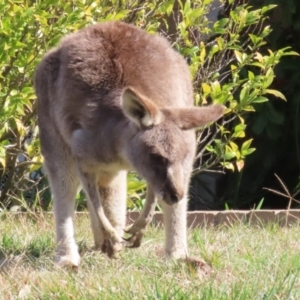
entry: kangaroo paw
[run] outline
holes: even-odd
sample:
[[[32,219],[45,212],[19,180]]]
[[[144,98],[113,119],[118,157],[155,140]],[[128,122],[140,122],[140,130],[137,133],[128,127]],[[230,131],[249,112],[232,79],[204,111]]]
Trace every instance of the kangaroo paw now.
[[[131,248],[136,248],[140,247],[142,239],[142,238],[144,235],[144,230],[142,230],[132,235],[128,238],[123,238],[126,242],[126,247]]]
[[[126,243],[120,238],[107,238],[109,239],[105,239],[101,247],[101,251],[104,253],[106,253],[109,258],[118,258],[119,256],[119,252],[121,252],[126,245],[125,245]]]
[[[142,238],[144,235],[146,231],[147,223],[144,219],[137,219],[134,224],[128,227],[124,230],[126,234],[131,234],[131,236],[127,238],[124,238],[124,239],[127,243],[126,247],[127,246],[129,248],[136,248],[140,247]]]

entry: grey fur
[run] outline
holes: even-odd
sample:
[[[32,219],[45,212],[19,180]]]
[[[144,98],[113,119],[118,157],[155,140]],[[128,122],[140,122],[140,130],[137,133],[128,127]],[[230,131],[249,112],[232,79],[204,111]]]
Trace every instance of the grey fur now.
[[[58,47],[47,53],[37,68],[35,79],[35,86],[38,99],[38,112],[41,146],[43,156],[54,199],[54,209],[56,221],[57,251],[57,262],[61,265],[79,266],[80,259],[74,237],[73,219],[75,203],[75,195],[80,182],[86,193],[96,247],[107,253],[109,257],[115,257],[125,244],[134,247],[139,246],[146,227],[151,220],[157,199],[161,201],[164,212],[166,239],[165,251],[167,256],[178,258],[187,256],[186,227],[186,200],[189,182],[196,146],[194,128],[216,120],[223,115],[224,108],[220,105],[198,108],[193,106],[193,94],[189,70],[184,59],[172,49],[165,39],[157,35],[151,35],[133,26],[120,22],[108,22],[91,26],[65,37]],[[126,230],[132,235],[126,242],[122,239],[126,212],[126,174],[128,170],[136,170],[147,182],[148,188],[146,204],[139,218],[132,227]]]

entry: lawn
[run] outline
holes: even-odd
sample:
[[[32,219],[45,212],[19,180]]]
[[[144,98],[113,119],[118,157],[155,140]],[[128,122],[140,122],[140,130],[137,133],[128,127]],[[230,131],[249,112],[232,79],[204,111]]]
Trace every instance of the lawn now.
[[[280,228],[277,224],[270,224],[264,227],[257,227],[244,224],[237,224],[232,227],[200,228],[189,231],[189,245],[191,255],[204,259],[211,267],[211,273],[206,273],[190,264],[165,260],[163,256],[163,232],[161,228],[150,227],[140,249],[126,249],[118,260],[110,260],[99,252],[93,251],[92,237],[87,215],[76,216],[77,239],[82,258],[79,270],[60,269],[53,264],[54,246],[53,215],[18,215],[3,214],[0,218],[0,299],[130,299],[203,299],[207,300],[230,299],[300,299],[300,236],[299,227]]]

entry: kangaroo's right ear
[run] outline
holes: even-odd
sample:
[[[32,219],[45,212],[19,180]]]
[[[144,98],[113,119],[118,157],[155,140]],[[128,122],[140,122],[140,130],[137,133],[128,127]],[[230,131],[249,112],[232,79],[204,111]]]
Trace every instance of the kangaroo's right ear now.
[[[131,87],[124,89],[122,96],[122,103],[121,103],[124,114],[133,121],[140,127],[148,127],[159,124],[162,116],[162,114],[154,102],[141,95]]]
[[[187,130],[203,126],[209,123],[217,120],[224,115],[224,112],[226,108],[225,106],[217,104],[203,107],[195,107],[174,108],[170,108],[162,109],[163,113],[167,116],[168,119],[172,119],[175,124],[180,128],[184,130]]]

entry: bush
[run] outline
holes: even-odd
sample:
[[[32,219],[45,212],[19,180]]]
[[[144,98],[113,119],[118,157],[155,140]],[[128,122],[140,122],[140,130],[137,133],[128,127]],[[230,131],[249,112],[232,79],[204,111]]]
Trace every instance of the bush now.
[[[266,36],[271,32],[266,23],[265,13],[274,7],[267,6],[254,10],[246,5],[231,7],[225,6],[225,1],[221,1],[221,8],[224,16],[212,25],[206,16],[214,8],[215,0],[197,1],[180,1],[170,0],[145,2],[141,1],[132,2],[75,0],[71,2],[47,0],[29,1],[21,1],[5,0],[0,6],[1,15],[0,52],[0,174],[2,178],[0,203],[4,208],[20,204],[26,207],[38,207],[49,208],[50,198],[48,188],[41,169],[42,159],[39,149],[38,130],[36,122],[36,104],[32,81],[35,68],[44,53],[57,44],[61,37],[70,32],[75,31],[89,24],[106,20],[123,20],[134,24],[152,33],[159,31],[170,39],[174,47],[188,59],[194,80],[195,96],[195,104],[222,103],[228,107],[225,117],[219,122],[198,132],[199,141],[195,173],[213,168],[219,170],[225,168],[239,171],[243,168],[245,158],[255,150],[251,145],[252,139],[246,138],[247,116],[255,110],[256,105],[268,101],[268,95],[274,95],[279,98],[285,100],[281,93],[269,87],[274,78],[274,69],[283,56],[296,54],[286,48],[273,52],[264,48]],[[141,206],[145,185],[132,173],[129,177],[131,200],[138,199],[140,201],[129,201],[129,209]]]
[[[251,207],[263,199],[263,208],[290,208],[299,208],[300,193],[300,128],[299,124],[300,110],[300,99],[299,95],[300,81],[300,56],[285,56],[275,68],[276,77],[272,84],[272,88],[279,90],[285,95],[287,101],[278,101],[272,96],[268,102],[256,106],[256,113],[248,116],[246,135],[253,138],[253,146],[258,149],[247,159],[243,172],[239,174],[230,174],[227,179],[230,184],[225,193],[226,201],[230,201],[230,207]],[[275,51],[284,47],[291,46],[295,51],[300,52],[300,42],[298,37],[300,33],[300,21],[299,23],[300,1],[292,0],[288,2],[281,0],[276,0],[272,2],[278,6],[268,13],[268,20],[273,31],[265,39],[267,43],[264,47]],[[269,0],[251,0],[251,6],[260,7]],[[285,188],[281,185],[280,180],[284,182]],[[291,202],[288,193],[294,198]],[[232,194],[233,189],[236,195]],[[279,181],[276,176],[280,177]]]

